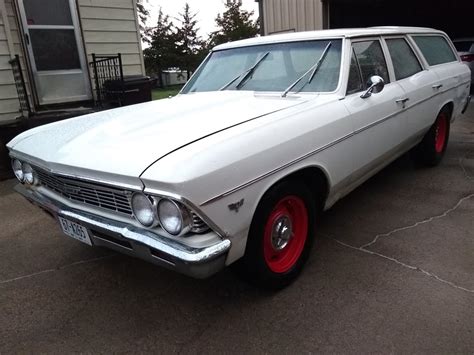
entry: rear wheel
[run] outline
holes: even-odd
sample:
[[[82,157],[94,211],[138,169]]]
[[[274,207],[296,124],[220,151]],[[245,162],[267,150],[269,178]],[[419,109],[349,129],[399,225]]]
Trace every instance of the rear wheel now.
[[[440,163],[446,150],[449,138],[450,126],[450,114],[449,110],[445,108],[438,115],[437,119],[428,132],[427,132],[422,141],[414,150],[415,158],[417,162],[427,166],[435,166]]]
[[[252,221],[244,257],[236,265],[239,272],[245,279],[261,287],[269,289],[279,289],[286,286],[296,279],[308,258],[314,235],[316,204],[308,188],[298,181],[290,181],[280,183],[266,193],[259,205]]]

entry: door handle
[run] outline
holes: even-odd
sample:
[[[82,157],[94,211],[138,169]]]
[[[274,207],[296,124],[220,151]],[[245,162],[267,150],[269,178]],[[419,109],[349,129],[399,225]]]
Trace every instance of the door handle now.
[[[402,104],[402,107],[405,108],[405,104],[408,100],[409,102],[409,98],[405,97],[406,98],[397,99],[395,102],[398,104]]]
[[[436,90],[440,89],[443,85],[444,84],[436,84],[431,87]]]
[[[25,41],[27,45],[30,45],[30,41],[29,36],[26,32],[24,35]]]

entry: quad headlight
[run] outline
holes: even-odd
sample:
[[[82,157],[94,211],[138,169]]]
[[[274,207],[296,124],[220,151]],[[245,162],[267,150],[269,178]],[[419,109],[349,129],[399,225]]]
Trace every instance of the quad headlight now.
[[[154,203],[152,201],[149,197],[142,193],[134,193],[131,200],[132,210],[135,217],[141,224],[147,227],[155,226],[157,222]]]
[[[190,231],[193,222],[190,211],[181,204],[170,199],[166,198],[162,198],[150,197],[142,193],[136,193],[132,195],[132,209],[135,217],[144,227],[156,227],[159,223],[165,231],[171,235],[175,236],[184,234]]]
[[[27,163],[23,163],[17,159],[13,159],[15,160],[12,160],[12,167],[14,174],[18,180],[22,183],[25,183],[29,185],[37,185],[38,183],[38,179],[36,173],[31,165]]]
[[[14,174],[19,181],[23,183],[24,181],[24,174],[22,164],[19,160],[15,159],[12,162],[12,167]]]
[[[159,200],[157,207],[157,212],[160,223],[163,229],[167,232],[172,235],[178,235],[183,233],[187,233],[190,229],[192,225],[192,219],[189,211],[182,205],[172,200],[165,198]]]

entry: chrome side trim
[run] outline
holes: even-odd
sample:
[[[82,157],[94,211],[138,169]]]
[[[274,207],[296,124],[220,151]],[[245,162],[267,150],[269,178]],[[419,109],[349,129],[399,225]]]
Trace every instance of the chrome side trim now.
[[[351,133],[338,139],[326,145],[316,149],[290,162],[271,171],[261,175],[224,193],[216,196],[200,204],[202,206],[209,204],[234,193],[268,177],[287,168],[288,167],[308,158],[311,156],[331,147],[353,136],[355,133]]]
[[[221,194],[211,198],[201,203],[200,206],[204,206],[234,193],[245,188],[266,178],[306,159],[337,144],[362,132],[384,122],[393,117],[433,98],[438,95],[440,95],[451,90],[470,83],[470,81],[466,81],[446,90],[440,91],[424,99],[418,101],[413,104],[380,119],[356,130],[355,131],[340,138],[310,152],[283,165],[257,177],[251,180]],[[355,93],[352,95],[356,95],[359,93]]]

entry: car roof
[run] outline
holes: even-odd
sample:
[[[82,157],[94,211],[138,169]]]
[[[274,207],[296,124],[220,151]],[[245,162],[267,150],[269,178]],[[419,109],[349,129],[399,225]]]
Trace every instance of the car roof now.
[[[412,27],[388,26],[383,26],[379,27],[342,29],[334,29],[313,31],[297,32],[270,35],[230,42],[216,46],[212,50],[221,50],[225,49],[257,45],[281,42],[312,40],[328,38],[347,38],[365,36],[367,36],[402,34],[435,33],[445,34],[444,32],[430,28]]]

